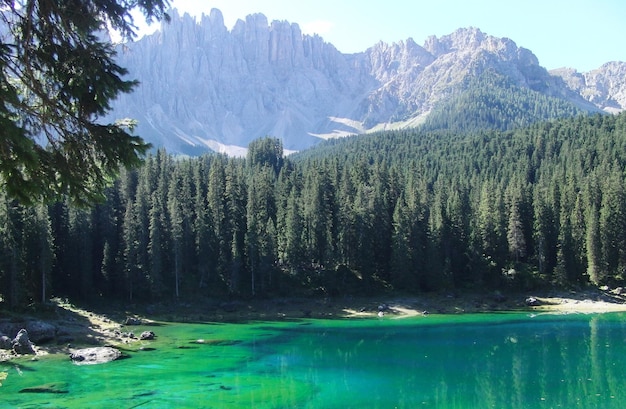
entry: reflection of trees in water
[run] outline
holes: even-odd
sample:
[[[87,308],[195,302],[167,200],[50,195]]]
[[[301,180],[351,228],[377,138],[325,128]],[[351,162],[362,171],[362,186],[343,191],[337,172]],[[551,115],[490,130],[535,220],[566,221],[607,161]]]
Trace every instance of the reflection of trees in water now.
[[[588,396],[596,397],[599,407],[622,406],[625,396],[623,385],[623,376],[626,366],[622,360],[616,360],[624,356],[624,340],[626,336],[624,325],[618,321],[610,321],[608,326],[601,321],[600,317],[596,316],[590,319],[590,332],[589,353],[591,369],[591,389]]]
[[[619,407],[626,397],[626,393],[622,387],[625,367],[623,358],[626,352],[622,341],[626,338],[625,326],[604,316],[592,316],[587,319],[578,317],[561,321],[542,321],[536,328],[532,325],[512,325],[501,331],[486,329],[482,339],[472,346],[469,341],[462,347],[448,349],[438,370],[427,375],[433,376],[433,399],[437,407],[494,407],[501,408],[556,407]]]
[[[626,368],[626,325],[617,320],[618,316],[600,315],[527,318],[523,320],[504,320],[499,322],[487,317],[484,323],[402,326],[375,326],[364,328],[331,328],[301,327],[297,342],[282,353],[287,359],[281,366],[281,372],[286,376],[298,367],[302,370],[306,381],[318,386],[321,392],[316,401],[326,407],[344,407],[347,401],[354,407],[395,407],[402,408],[425,407],[450,408],[517,408],[588,407],[619,408],[626,398],[626,391],[621,391],[622,374]]]

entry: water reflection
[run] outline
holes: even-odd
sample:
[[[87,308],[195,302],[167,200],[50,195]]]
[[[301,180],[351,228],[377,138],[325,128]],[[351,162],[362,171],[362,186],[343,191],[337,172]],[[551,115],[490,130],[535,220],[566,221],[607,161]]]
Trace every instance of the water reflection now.
[[[264,324],[209,326],[190,324],[161,327],[154,351],[131,354],[131,358],[107,365],[91,367],[73,366],[65,356],[56,360],[24,361],[19,372],[12,366],[0,367],[0,373],[7,373],[0,389],[0,407],[141,407],[282,408],[505,408],[622,408],[626,393],[623,387],[626,370],[626,314],[548,316],[530,317],[524,314],[486,314],[449,317],[431,316],[413,319],[392,320],[316,321]],[[19,394],[22,388],[58,382],[67,382],[69,393],[56,396]],[[238,342],[207,343],[180,349],[196,339],[231,340]]]
[[[626,330],[622,320],[615,315],[540,317],[493,323],[486,317],[472,324],[414,325],[375,325],[357,328],[299,328],[294,334],[294,339],[281,352],[280,374],[300,377],[317,386],[318,392],[307,407],[411,408],[418,407],[457,408],[600,407],[604,408],[623,407],[626,391],[622,387],[626,367],[624,342]]]

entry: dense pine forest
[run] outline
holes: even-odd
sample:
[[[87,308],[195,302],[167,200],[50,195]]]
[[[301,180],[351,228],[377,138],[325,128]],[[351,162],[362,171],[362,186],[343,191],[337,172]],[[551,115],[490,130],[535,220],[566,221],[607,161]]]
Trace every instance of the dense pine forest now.
[[[490,70],[475,77],[468,77],[466,81],[451,90],[451,97],[436,105],[426,118],[420,129],[428,131],[444,129],[457,132],[478,131],[486,129],[493,129],[504,131],[526,127],[536,122],[559,118],[572,117],[589,111],[589,107],[582,108],[577,106],[573,103],[556,97],[549,97],[537,91],[515,85],[511,80]],[[535,84],[536,89],[542,87]]]
[[[253,142],[245,159],[214,154],[196,158],[175,158],[160,150],[149,156],[139,170],[123,172],[106,192],[106,201],[92,208],[75,207],[68,202],[23,207],[0,192],[0,299],[12,308],[58,296],[88,300],[101,299],[140,302],[197,297],[264,297],[298,295],[364,295],[390,291],[417,293],[431,291],[524,289],[622,283],[626,266],[626,114],[584,116],[541,123],[513,131],[432,132],[403,130],[330,141],[302,153],[284,157],[281,141],[268,137]]]

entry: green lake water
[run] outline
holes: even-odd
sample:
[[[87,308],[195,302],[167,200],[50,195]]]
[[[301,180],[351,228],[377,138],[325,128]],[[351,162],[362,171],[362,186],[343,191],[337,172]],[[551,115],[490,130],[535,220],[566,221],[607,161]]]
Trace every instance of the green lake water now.
[[[156,327],[134,327],[136,333],[146,329],[154,330],[159,339],[143,344],[155,350],[127,351],[129,358],[102,365],[76,366],[66,357],[43,357],[37,361],[21,360],[0,364],[0,408],[369,408],[623,408],[626,401],[626,314],[606,314],[534,315],[527,313],[448,315],[434,315],[404,319],[314,320],[245,324],[166,324]],[[56,393],[19,393],[22,389],[50,385]],[[199,339],[205,340],[204,344],[193,343]]]

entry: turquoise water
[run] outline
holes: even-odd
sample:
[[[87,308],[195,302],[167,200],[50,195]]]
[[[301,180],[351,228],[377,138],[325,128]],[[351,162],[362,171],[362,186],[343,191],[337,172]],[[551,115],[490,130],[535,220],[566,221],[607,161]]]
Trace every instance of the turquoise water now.
[[[79,366],[72,364],[67,357],[45,357],[36,362],[22,360],[0,365],[0,407],[47,408],[318,408],[622,408],[626,399],[626,314],[531,315],[527,313],[505,313],[418,317],[401,319],[321,320],[243,324],[167,324],[154,328],[136,328],[136,332],[146,329],[154,330],[159,340],[143,344],[155,350],[127,351],[129,358],[103,365]],[[19,393],[22,389],[43,386],[58,393]]]

